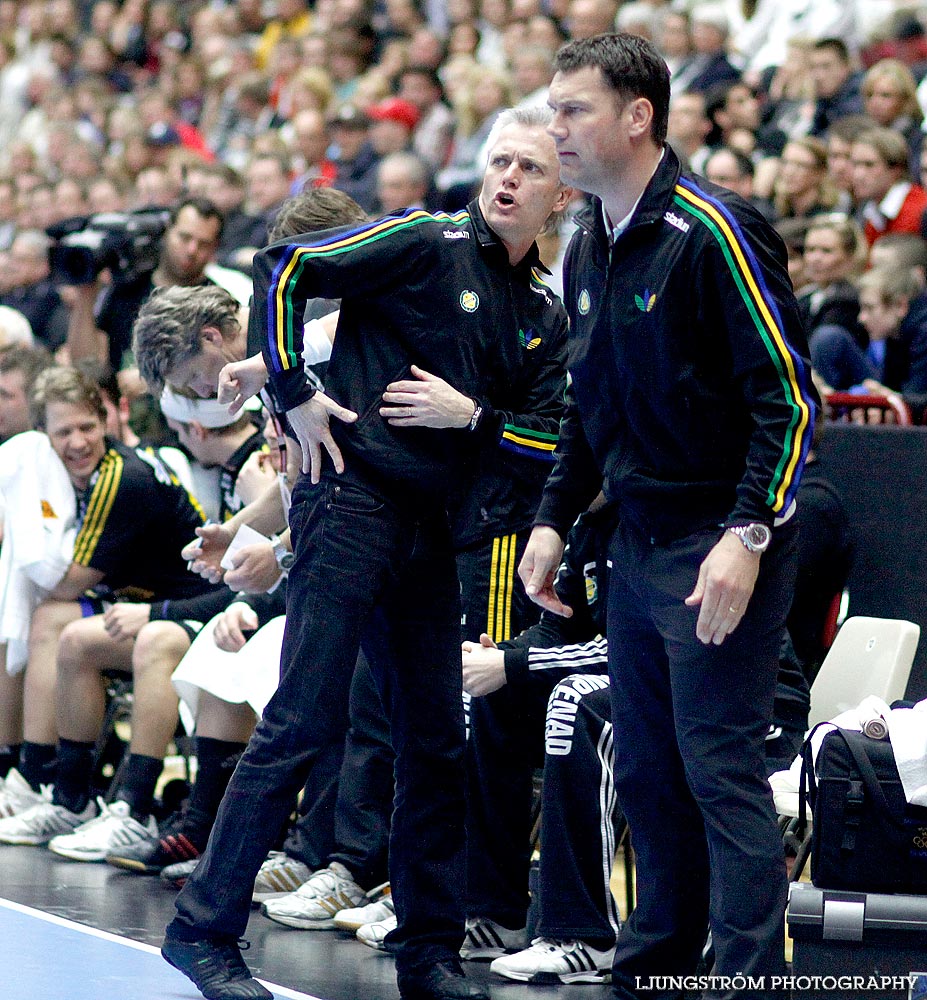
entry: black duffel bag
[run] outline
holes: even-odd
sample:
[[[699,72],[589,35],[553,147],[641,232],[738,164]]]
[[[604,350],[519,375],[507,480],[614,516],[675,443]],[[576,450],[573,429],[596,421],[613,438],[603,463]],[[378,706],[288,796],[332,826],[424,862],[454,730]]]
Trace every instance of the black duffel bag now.
[[[927,893],[927,808],[907,804],[890,743],[852,730],[834,729],[825,736],[814,764],[810,736],[805,740],[799,800],[799,821],[804,824],[806,793],[813,813],[811,860],[811,880],[819,888],[879,893]]]

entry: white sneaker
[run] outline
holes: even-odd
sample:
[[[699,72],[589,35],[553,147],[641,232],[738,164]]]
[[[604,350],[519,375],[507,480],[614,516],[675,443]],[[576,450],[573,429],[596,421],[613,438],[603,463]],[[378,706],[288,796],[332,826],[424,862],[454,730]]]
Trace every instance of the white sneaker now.
[[[47,797],[18,815],[0,821],[0,842],[8,844],[23,845],[44,845],[57,835],[71,832],[94,816],[94,806],[90,802],[80,814],[73,813],[62,806],[56,805],[51,801],[51,789],[47,788]],[[46,795],[46,788],[41,794]]]
[[[386,951],[384,940],[389,932],[397,928],[398,919],[394,914],[382,920],[361,926],[356,932],[356,938],[362,943],[377,950]]]
[[[511,930],[487,918],[467,919],[464,941],[460,951],[460,957],[465,960],[478,961],[485,961],[499,957],[524,947],[526,940],[525,928]]]
[[[366,894],[366,898],[370,900],[366,905],[344,909],[335,915],[334,924],[339,929],[355,932],[362,926],[383,920],[394,914],[394,906],[390,891],[389,882],[377,887]]]
[[[0,787],[0,820],[13,817],[42,802],[51,800],[51,793],[35,792],[29,784],[16,769],[11,769]],[[50,785],[42,787],[50,789]]]
[[[274,851],[269,854],[255,879],[252,897],[253,903],[262,903],[268,900],[279,898],[294,892],[308,880],[312,874],[311,870],[303,863],[288,856],[283,852]]]
[[[132,817],[130,807],[125,801],[117,801],[107,805],[102,798],[98,798],[99,815],[80,826],[71,833],[54,837],[49,843],[50,850],[59,855],[73,860],[91,862],[104,861],[108,853],[157,836],[157,824],[150,815],[144,825]]]
[[[310,930],[322,930],[335,929],[334,915],[344,909],[357,905],[364,900],[365,894],[346,868],[338,862],[332,862],[330,866],[315,872],[297,891],[281,898],[269,900],[262,905],[262,912],[271,919],[288,926]]]
[[[608,981],[615,947],[604,951],[599,951],[581,941],[555,941],[537,937],[532,941],[531,946],[517,953],[498,958],[491,963],[490,971],[507,978],[538,985],[548,984],[601,983]]]

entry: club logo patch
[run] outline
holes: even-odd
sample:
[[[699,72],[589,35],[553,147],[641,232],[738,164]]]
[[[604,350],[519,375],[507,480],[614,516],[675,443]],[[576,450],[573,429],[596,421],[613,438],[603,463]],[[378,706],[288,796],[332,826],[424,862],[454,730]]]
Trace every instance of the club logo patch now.
[[[460,306],[465,312],[472,313],[478,309],[480,300],[476,292],[469,290],[465,290],[460,293],[459,302]]]
[[[523,329],[519,329],[518,334],[519,340],[522,346],[527,350],[534,350],[542,343],[541,338],[535,334],[534,330],[530,330],[526,333]]]
[[[587,289],[583,289],[580,293],[577,302],[578,310],[581,315],[586,315],[589,313],[591,306],[591,298]]]
[[[642,312],[649,313],[654,307],[656,300],[656,295],[645,288],[642,295],[635,295],[634,299],[636,307]]]

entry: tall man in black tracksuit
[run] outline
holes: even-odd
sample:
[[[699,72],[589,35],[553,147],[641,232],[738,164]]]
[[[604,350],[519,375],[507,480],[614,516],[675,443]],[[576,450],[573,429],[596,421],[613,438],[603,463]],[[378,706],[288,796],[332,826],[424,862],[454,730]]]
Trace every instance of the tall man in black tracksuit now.
[[[670,75],[651,44],[629,35],[605,35],[570,43],[558,52],[549,100],[563,179],[596,196],[567,252],[565,300],[571,320],[569,356],[572,396],[561,431],[558,456],[520,572],[530,593],[547,608],[568,614],[551,587],[566,530],[602,483],[619,508],[619,527],[613,540],[608,618],[616,790],[630,827],[638,865],[638,904],[618,938],[613,969],[615,997],[643,996],[652,976],[681,975],[695,971],[710,921],[717,979],[705,996],[733,995],[723,977],[767,977],[754,996],[784,969],[783,926],[787,882],[762,753],[772,711],[779,647],[794,580],[794,497],[811,434],[815,407],[802,332],[780,239],[749,205],[731,193],[685,174],[665,141]]]
[[[344,739],[348,684],[362,632],[373,610],[382,609],[389,623],[392,669],[379,685],[389,715],[396,760],[396,795],[390,846],[391,880],[398,921],[395,937],[400,994],[407,1000],[458,1000],[486,997],[461,974],[458,955],[465,925],[459,896],[464,848],[463,756],[464,742],[459,639],[459,590],[446,511],[450,494],[466,486],[466,454],[493,438],[500,448],[551,447],[544,405],[558,411],[565,316],[540,278],[534,238],[552,211],[564,208],[570,192],[560,185],[556,155],[541,118],[515,111],[500,123],[479,198],[461,213],[432,215],[415,209],[364,225],[273,245],[255,257],[255,294],[271,385],[303,447],[305,475],[294,490],[290,521],[296,560],[289,577],[280,684],[232,778],[204,858],[181,894],[162,951],[215,1000],[270,997],[245,967],[235,942],[246,927],[253,880],[310,766]],[[342,299],[340,322],[323,392],[314,392],[304,376],[299,342],[305,301],[321,295]]]

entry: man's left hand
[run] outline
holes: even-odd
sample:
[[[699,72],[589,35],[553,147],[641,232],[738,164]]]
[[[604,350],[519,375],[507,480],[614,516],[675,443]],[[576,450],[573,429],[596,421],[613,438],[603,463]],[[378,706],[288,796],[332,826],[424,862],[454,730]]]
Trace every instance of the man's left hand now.
[[[468,426],[476,409],[474,400],[455,389],[444,380],[413,365],[411,371],[416,380],[404,380],[390,383],[382,397],[385,402],[393,405],[380,407],[379,413],[393,426],[407,426],[441,428],[463,428]]]
[[[753,592],[759,569],[761,554],[749,552],[737,536],[726,531],[701,563],[695,588],[685,601],[686,606],[700,608],[695,631],[697,638],[705,644],[712,643],[718,645],[736,628],[743,616]]]
[[[462,643],[463,689],[473,697],[483,697],[505,686],[506,678],[503,651],[499,650],[488,634],[482,633],[478,644],[468,640]]]
[[[234,590],[249,593],[261,593],[269,591],[277,582],[281,574],[272,545],[268,542],[258,542],[239,548],[230,558],[233,568],[226,570],[224,579],[227,585]]]
[[[110,638],[116,640],[134,639],[143,626],[150,621],[150,604],[140,603],[116,602],[104,612],[104,629]]]

